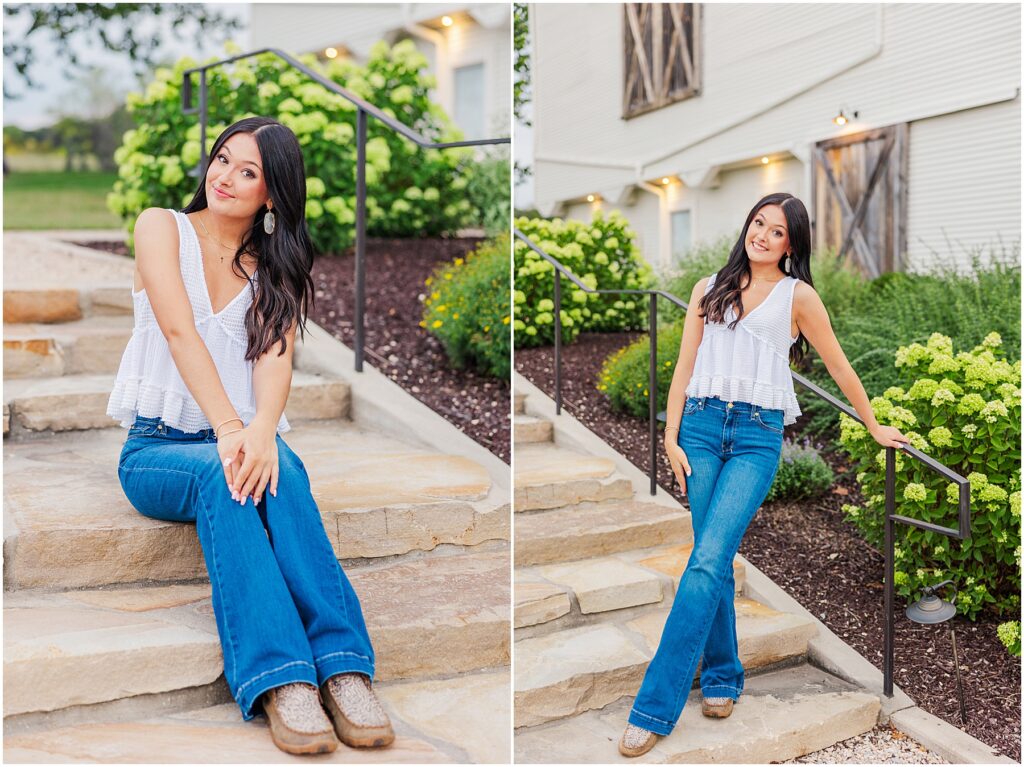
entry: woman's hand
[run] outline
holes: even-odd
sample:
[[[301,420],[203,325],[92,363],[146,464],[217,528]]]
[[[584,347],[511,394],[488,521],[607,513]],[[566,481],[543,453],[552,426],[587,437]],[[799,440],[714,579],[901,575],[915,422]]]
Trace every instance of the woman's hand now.
[[[881,445],[885,447],[895,447],[901,450],[904,445],[909,444],[909,439],[902,434],[899,430],[892,426],[878,425],[870,432],[873,438]]]
[[[686,477],[692,473],[688,459],[682,448],[676,443],[671,440],[671,436],[675,434],[673,431],[670,435],[666,436],[665,447],[672,469],[678,481],[683,495],[687,495],[686,484]]]
[[[230,434],[218,441],[218,449],[225,466],[225,472],[233,498],[243,504],[249,496],[253,497],[254,505],[259,503],[268,484],[272,495],[276,496],[279,469],[276,439],[276,425],[264,425],[261,421],[255,420],[241,431]]]

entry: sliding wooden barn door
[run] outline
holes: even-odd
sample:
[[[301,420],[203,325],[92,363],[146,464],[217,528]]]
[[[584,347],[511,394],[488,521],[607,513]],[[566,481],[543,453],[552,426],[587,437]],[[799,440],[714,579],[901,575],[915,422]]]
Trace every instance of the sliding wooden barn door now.
[[[817,143],[814,149],[813,194],[814,240],[811,247],[816,250],[832,248],[848,258],[868,277],[904,269],[906,249],[906,208],[907,124],[899,124]]]

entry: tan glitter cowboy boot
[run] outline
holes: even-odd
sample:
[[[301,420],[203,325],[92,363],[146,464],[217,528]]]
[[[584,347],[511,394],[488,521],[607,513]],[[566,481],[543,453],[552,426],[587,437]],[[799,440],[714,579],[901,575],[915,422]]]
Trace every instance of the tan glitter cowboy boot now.
[[[628,757],[636,757],[648,752],[653,748],[659,737],[656,733],[649,731],[629,723],[626,728],[620,740],[618,747],[621,754]]]
[[[395,736],[390,722],[365,675],[357,673],[348,673],[332,676],[320,687],[326,708],[333,720],[336,733],[344,744],[354,747],[378,747],[392,744]]]
[[[272,740],[279,749],[292,754],[321,754],[336,751],[338,744],[331,723],[323,709],[316,686],[304,683],[291,683],[268,690],[262,697],[264,712],[268,721]]]
[[[726,718],[732,713],[734,702],[731,698],[718,698],[712,697],[702,699],[702,714],[707,717],[716,718]]]

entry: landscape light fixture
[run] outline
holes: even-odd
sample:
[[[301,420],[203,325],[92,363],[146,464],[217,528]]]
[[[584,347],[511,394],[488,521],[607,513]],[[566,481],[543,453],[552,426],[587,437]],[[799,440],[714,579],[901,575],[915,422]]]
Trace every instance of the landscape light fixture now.
[[[947,580],[933,586],[926,586],[923,590],[923,597],[906,609],[906,616],[912,621],[925,625],[942,623],[952,618],[956,612],[956,608],[954,604],[957,592],[952,580]],[[953,624],[950,624],[951,639],[957,683],[960,711],[962,724],[966,725],[967,719],[963,688]],[[952,600],[947,602],[938,597],[935,592],[947,585],[952,585],[954,593]]]
[[[442,25],[445,27],[451,27],[454,22],[451,16],[443,15],[441,21]]]
[[[333,47],[327,47],[324,52],[325,56],[329,59],[335,59],[338,55],[338,50]]]
[[[834,124],[840,127],[846,125],[849,120],[842,108],[840,108],[839,112],[832,120]],[[859,115],[859,111],[852,111],[853,118],[856,119]]]

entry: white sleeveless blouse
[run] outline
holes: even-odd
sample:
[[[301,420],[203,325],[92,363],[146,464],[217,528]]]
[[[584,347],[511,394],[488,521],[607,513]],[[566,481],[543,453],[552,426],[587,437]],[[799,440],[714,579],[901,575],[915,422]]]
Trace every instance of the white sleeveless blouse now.
[[[212,427],[180,376],[144,289],[133,293],[134,329],[122,358],[106,412],[125,428],[130,428],[138,416],[159,418],[167,425],[188,433],[194,433]],[[252,302],[252,292],[249,284],[220,312],[214,313],[207,288],[198,236],[191,222],[184,213],[170,209],[178,224],[180,271],[192,309],[197,330],[208,348],[228,397],[243,422],[248,425],[257,412],[253,384],[253,363],[244,359],[247,345],[245,315]],[[290,427],[283,413],[276,429],[281,433],[288,431]]]
[[[740,401],[784,411],[784,425],[793,424],[801,413],[794,390],[788,355],[790,347],[799,337],[789,337],[793,299],[797,278],[788,275],[778,282],[764,301],[744,316],[732,330],[727,326],[736,318],[735,309],[731,306],[726,310],[725,323],[705,322],[702,340],[699,346],[693,372],[685,393],[694,397],[716,397],[728,401]],[[714,284],[717,273],[710,277],[705,290],[705,296]]]

